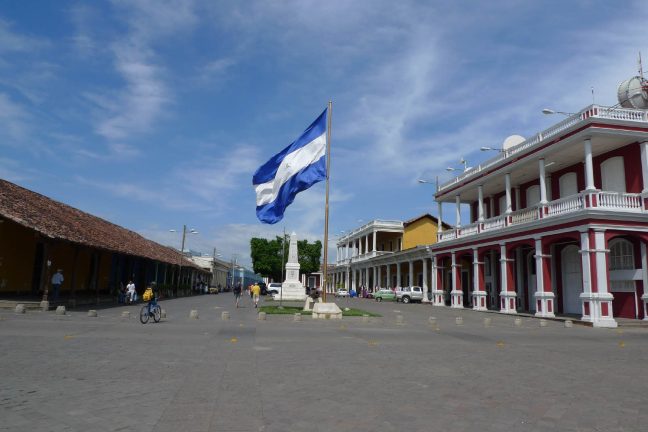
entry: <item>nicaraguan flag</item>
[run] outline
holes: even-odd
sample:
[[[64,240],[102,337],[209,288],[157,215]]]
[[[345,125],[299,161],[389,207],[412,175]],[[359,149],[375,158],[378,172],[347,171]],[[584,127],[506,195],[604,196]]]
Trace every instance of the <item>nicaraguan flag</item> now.
[[[253,177],[253,182],[256,192],[256,210],[258,219],[265,223],[273,224],[282,220],[286,207],[292,203],[297,193],[307,189],[316,183],[326,178],[326,134],[327,108],[304,132],[300,137],[263,165],[256,171]]]

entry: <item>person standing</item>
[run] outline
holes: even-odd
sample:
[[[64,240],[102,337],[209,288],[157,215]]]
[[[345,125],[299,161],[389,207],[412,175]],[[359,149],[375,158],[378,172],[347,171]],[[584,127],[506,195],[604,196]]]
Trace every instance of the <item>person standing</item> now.
[[[56,273],[52,276],[51,280],[52,290],[52,298],[54,301],[58,300],[60,289],[62,284],[64,280],[64,278],[62,274],[62,269],[58,269]]]
[[[256,308],[258,308],[258,303],[261,289],[258,283],[256,283],[252,286],[251,290],[253,298],[254,306]]]
[[[134,283],[131,279],[127,285],[127,292],[128,298],[131,303],[135,302],[136,298],[136,288]]]
[[[242,292],[242,287],[240,282],[238,282],[235,286],[233,290],[234,296],[235,296],[236,308],[239,308],[239,304]]]

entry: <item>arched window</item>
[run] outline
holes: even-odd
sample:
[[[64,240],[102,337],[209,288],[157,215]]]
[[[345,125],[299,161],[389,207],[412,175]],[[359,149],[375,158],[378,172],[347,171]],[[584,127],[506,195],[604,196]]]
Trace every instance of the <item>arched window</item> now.
[[[625,173],[623,156],[616,156],[608,159],[601,163],[602,190],[605,191],[619,192],[626,193]]]
[[[634,269],[634,252],[632,243],[624,239],[615,239],[610,242],[610,253],[609,268],[611,271],[618,270],[630,270]]]
[[[560,199],[568,196],[574,195],[578,193],[577,180],[577,175],[573,172],[562,175],[559,179]]]
[[[526,191],[526,207],[529,208],[539,204],[540,200],[540,190],[539,185],[534,185],[529,187]]]

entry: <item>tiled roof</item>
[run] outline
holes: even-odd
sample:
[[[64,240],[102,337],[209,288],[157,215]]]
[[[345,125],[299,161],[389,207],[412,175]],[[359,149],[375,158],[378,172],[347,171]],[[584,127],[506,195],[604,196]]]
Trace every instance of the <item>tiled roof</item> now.
[[[404,222],[404,226],[407,226],[412,223],[424,218],[430,218],[433,222],[437,223],[437,218],[428,213],[423,213],[425,214],[420,215],[409,220]],[[445,229],[449,229],[453,228],[453,226],[446,223],[447,222],[442,222],[443,226]]]
[[[0,215],[5,218],[25,227],[33,230],[50,239],[62,240],[86,246],[154,260],[175,265],[179,264],[180,258],[180,252],[147,239],[136,233],[110,222],[4,180],[0,179]],[[195,264],[183,257],[183,266],[198,268]]]

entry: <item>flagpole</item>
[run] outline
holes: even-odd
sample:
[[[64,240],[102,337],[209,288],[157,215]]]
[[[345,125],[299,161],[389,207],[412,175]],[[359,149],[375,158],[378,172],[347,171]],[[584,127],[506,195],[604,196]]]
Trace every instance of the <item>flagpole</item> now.
[[[322,281],[323,295],[323,301],[326,302],[326,292],[328,273],[328,234],[329,212],[329,186],[330,164],[331,129],[332,107],[332,101],[329,100],[327,114],[327,148],[326,153],[327,157],[326,170],[326,187],[325,210],[324,244],[323,275]]]

